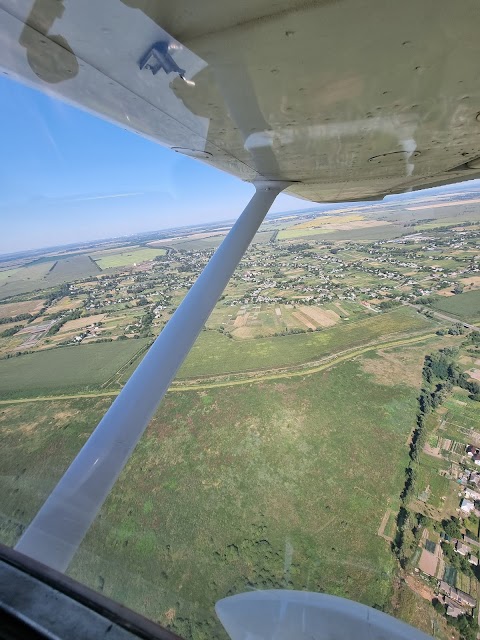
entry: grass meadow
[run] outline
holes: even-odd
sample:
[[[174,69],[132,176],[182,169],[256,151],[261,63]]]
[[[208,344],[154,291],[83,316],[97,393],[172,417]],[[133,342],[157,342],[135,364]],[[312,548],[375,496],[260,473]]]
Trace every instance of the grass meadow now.
[[[346,362],[322,373],[283,381],[168,394],[110,495],[68,572],[73,576],[192,639],[222,637],[212,609],[216,600],[227,595],[255,588],[292,588],[327,592],[381,607],[389,604],[396,565],[387,542],[376,534],[386,509],[397,506],[408,458],[407,439],[415,419],[417,388],[407,385],[380,384],[356,362]],[[2,445],[0,449],[2,542],[13,544],[102,415],[111,400],[101,398],[26,403],[0,407]]]
[[[105,254],[97,253],[94,257],[95,262],[101,270],[132,265],[151,260],[158,256],[165,255],[166,251],[165,249],[143,248],[136,249],[126,250],[119,253],[105,252]]]
[[[480,320],[480,290],[474,290],[449,297],[443,297],[436,300],[432,306],[436,309],[447,313],[457,317],[461,320],[474,322]]]
[[[97,389],[138,353],[150,341],[147,339],[135,339],[87,345],[64,347],[27,354],[12,358],[0,360],[0,398],[7,398],[67,393]]]
[[[100,270],[94,261],[85,255],[74,255],[55,261],[38,261],[31,265],[12,270],[10,277],[0,279],[0,299],[45,289],[99,274]],[[1,272],[4,274],[9,272]]]
[[[431,321],[409,308],[403,307],[393,311],[356,321],[350,325],[346,323],[325,330],[309,333],[238,341],[227,337],[216,331],[205,331],[201,333],[196,343],[179,372],[178,378],[188,378],[246,371],[253,371],[292,366],[319,359],[333,353],[365,344],[378,339],[433,327]]]

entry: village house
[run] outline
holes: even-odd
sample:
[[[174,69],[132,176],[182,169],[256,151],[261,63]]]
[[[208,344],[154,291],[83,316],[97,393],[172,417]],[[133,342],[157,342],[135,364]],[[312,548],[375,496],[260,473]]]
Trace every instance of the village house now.
[[[451,586],[446,582],[442,580],[439,585],[439,589],[440,593],[445,595],[458,605],[473,608],[476,606],[476,599],[464,592]]]
[[[460,508],[461,510],[463,515],[470,515],[475,508],[475,506],[473,502],[467,499],[463,499]]]
[[[467,535],[464,534],[463,537],[465,543],[470,545],[473,546],[480,548],[480,542],[477,540],[475,540]]]
[[[447,608],[446,615],[455,618],[465,613],[465,610],[458,606],[456,602],[447,596],[444,596],[444,603]]]
[[[480,501],[480,492],[479,492],[466,488],[465,491],[465,497],[473,501]]]
[[[465,557],[469,554],[471,550],[469,546],[459,541],[457,541],[455,551],[459,554]]]
[[[480,465],[480,448],[476,447],[475,445],[469,444],[468,444],[466,448],[466,453],[468,457],[472,459],[472,460],[475,464]]]

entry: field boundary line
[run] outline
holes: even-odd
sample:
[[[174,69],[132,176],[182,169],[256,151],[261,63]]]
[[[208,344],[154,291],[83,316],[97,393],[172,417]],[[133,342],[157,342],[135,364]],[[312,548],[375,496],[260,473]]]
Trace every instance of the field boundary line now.
[[[423,331],[408,334],[403,332],[396,335],[388,334],[384,337],[384,342],[379,342],[378,338],[372,341],[325,355],[319,359],[288,365],[284,365],[273,368],[268,368],[252,370],[246,370],[235,372],[225,372],[212,375],[194,376],[173,381],[172,385],[177,386],[188,384],[202,384],[222,382],[224,380],[229,382],[242,376],[248,376],[248,380],[254,381],[260,379],[260,376],[267,376],[285,374],[293,375],[298,371],[299,376],[303,370],[308,371],[312,368],[323,364],[333,359],[356,353],[366,348],[370,349],[393,348],[398,345],[401,346],[403,342],[418,341],[435,337],[430,331],[421,330]]]
[[[380,343],[372,343],[356,348],[336,354],[329,355],[315,363],[305,363],[289,368],[282,368],[278,370],[272,370],[261,375],[255,376],[255,372],[249,372],[252,377],[235,380],[229,380],[213,382],[206,381],[193,384],[187,380],[184,382],[174,382],[170,388],[171,391],[178,391],[232,386],[295,377],[310,375],[324,370],[344,361],[351,359],[368,352],[382,348],[385,349],[400,346],[412,344],[434,337],[435,334],[428,333],[418,336]],[[302,367],[300,370],[294,370],[298,367]],[[223,374],[226,376],[236,374]]]
[[[118,370],[103,383],[100,388],[105,389],[109,387],[115,380],[118,376],[123,374],[128,368],[130,366],[145,352],[149,349],[152,343],[144,345],[129,358],[127,360],[124,364],[122,364]]]
[[[392,543],[393,542],[393,538],[385,534],[385,529],[392,513],[394,514],[395,513],[392,509],[388,508],[382,519],[381,523],[377,532],[378,537],[379,536],[388,542]]]
[[[413,337],[368,345],[336,355],[329,356],[316,366],[298,371],[281,370],[282,372],[235,380],[230,380],[219,382],[208,382],[196,384],[186,383],[179,383],[171,385],[167,393],[210,389],[250,384],[280,379],[305,376],[320,372],[340,363],[377,349],[383,349],[412,344],[434,337],[436,334],[429,333]],[[67,399],[117,396],[120,390],[111,390],[91,393],[63,394],[59,395],[6,399],[0,400],[0,405],[19,404],[29,402],[63,400]]]

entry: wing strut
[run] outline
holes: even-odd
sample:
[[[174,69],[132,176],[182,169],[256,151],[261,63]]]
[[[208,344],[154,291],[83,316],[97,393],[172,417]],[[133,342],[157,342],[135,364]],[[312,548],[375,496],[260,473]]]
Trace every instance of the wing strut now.
[[[273,181],[255,182],[256,191],[252,199],[135,371],[24,533],[15,547],[16,550],[57,570],[65,571],[163,397],[176,373],[185,358],[276,197],[290,183]]]

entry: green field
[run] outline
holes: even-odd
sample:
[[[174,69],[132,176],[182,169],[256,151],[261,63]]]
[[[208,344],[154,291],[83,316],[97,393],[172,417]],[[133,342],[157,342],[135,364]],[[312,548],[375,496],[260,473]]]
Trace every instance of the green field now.
[[[425,513],[430,541],[439,542],[437,522],[458,512],[459,484],[444,477],[480,431],[479,404],[457,387],[425,418],[423,429],[430,447],[449,448],[443,439],[456,440],[444,460],[412,440],[421,406],[420,389],[437,389],[432,406],[444,391],[426,383],[425,357],[444,347],[460,348],[451,352],[463,372],[478,367],[474,337],[445,332],[454,322],[480,324],[480,290],[477,270],[478,225],[445,230],[446,225],[471,217],[466,204],[453,208],[406,210],[409,201],[349,206],[333,205],[321,227],[311,228],[324,205],[262,224],[182,366],[82,544],[67,573],[89,586],[169,627],[187,640],[227,639],[213,613],[216,600],[235,593],[272,588],[296,589],[346,596],[399,616],[443,640],[457,633],[428,601],[420,598],[410,580],[423,546],[410,545],[410,532],[397,521],[401,504],[412,512],[407,527],[413,526],[415,513]],[[73,246],[4,261],[10,268],[0,273],[0,315],[6,319],[0,344],[0,541],[13,546],[143,357],[154,338],[168,322],[210,255],[228,233],[225,222]],[[39,324],[58,319],[60,331],[29,340],[15,325]],[[399,303],[384,311],[381,302],[414,300],[427,290],[434,303],[424,308]],[[401,529],[405,535],[401,550],[392,543]],[[441,297],[457,285],[463,285],[463,294]],[[408,492],[409,469],[413,469],[414,487]],[[72,347],[72,342],[81,332],[83,342]],[[11,321],[25,312],[35,317]],[[351,228],[364,215],[363,227]],[[402,555],[411,563],[403,568]]]
[[[17,269],[11,276],[0,281],[0,300],[12,296],[50,288],[56,286],[92,276],[97,275],[100,271],[97,265],[87,255],[76,255],[72,257],[67,257],[57,261],[37,261],[32,266],[28,266]]]
[[[97,388],[114,374],[148,343],[149,339],[137,339],[59,348],[28,354],[13,358],[0,360],[0,398],[56,394]]]
[[[183,636],[207,639],[219,635],[212,606],[222,596],[255,588],[289,588],[323,591],[382,607],[389,603],[396,564],[387,542],[376,534],[386,509],[398,501],[408,457],[405,443],[415,419],[417,389],[410,387],[380,385],[356,363],[350,361],[323,373],[290,380],[199,392],[169,393],[113,490],[68,573],[154,619],[171,625]],[[68,463],[78,450],[109,403],[106,399],[63,401],[1,407],[2,426],[0,511],[3,515],[2,540],[12,545]]]
[[[178,378],[187,378],[245,371],[253,371],[297,365],[306,362],[314,361],[333,353],[365,344],[381,338],[423,329],[433,328],[431,321],[409,308],[403,307],[393,311],[357,321],[351,324],[342,324],[332,328],[316,332],[276,337],[247,340],[232,340],[215,331],[203,331],[178,374]]]
[[[0,299],[26,291],[30,291],[36,288],[45,288],[44,280],[49,270],[53,264],[53,263],[47,263],[35,265],[28,267],[22,267],[1,272],[0,281]]]
[[[216,249],[221,243],[226,236],[222,235],[220,236],[213,236],[205,238],[196,239],[188,240],[181,240],[173,242],[169,245],[179,250],[192,251],[201,251],[205,250]]]
[[[456,205],[443,208],[430,210],[426,209],[422,210],[422,217],[434,217],[435,219],[428,222],[419,222],[414,225],[415,232],[419,231],[452,226],[460,226],[465,222],[473,222],[480,219],[480,212],[478,208],[478,204],[471,204],[466,203],[460,206]]]
[[[438,299],[431,305],[435,308],[455,316],[462,320],[473,322],[480,319],[480,289],[460,294],[454,296]]]
[[[431,322],[409,308],[403,307],[393,311],[322,331],[288,336],[237,341],[228,338],[216,331],[203,331],[179,373],[179,378],[191,378],[227,373],[234,373],[292,366],[317,360],[332,353],[336,353],[380,339],[431,327]],[[125,382],[138,364],[138,359],[133,357],[146,345],[147,340],[128,340],[71,347],[65,347],[38,352],[0,361],[0,397],[7,398],[97,389],[123,366],[128,365],[121,379]]]
[[[441,509],[443,505],[442,497],[449,494],[450,480],[440,475],[439,471],[447,468],[450,464],[441,459],[434,458],[434,457],[422,454],[420,458],[420,463],[417,467],[417,476],[416,487],[418,496],[428,488],[428,503],[437,509]]]
[[[280,231],[277,237],[277,240],[309,239],[313,240],[318,239],[330,242],[340,240],[365,240],[390,239],[402,235],[403,228],[392,224],[386,224],[373,227],[339,230],[333,229],[329,229],[328,226],[308,229],[285,229]]]
[[[291,304],[287,306],[283,304],[265,304],[245,305],[245,309],[234,308],[226,305],[217,305],[208,319],[206,325],[208,329],[222,329],[237,339],[246,339],[271,336],[282,333],[287,329],[297,329],[306,330],[306,325],[295,315],[304,308],[298,309]],[[332,311],[337,314],[338,318],[348,318],[349,323],[373,314],[357,302],[342,301],[341,305],[332,303],[317,305],[311,309],[318,309],[322,311]],[[237,313],[241,318],[244,311],[246,320],[241,327],[236,326]],[[312,318],[302,314],[299,316],[316,326],[320,326]]]
[[[67,258],[57,261],[49,272],[46,279],[50,284],[59,284],[65,282],[70,282],[97,274],[100,270],[96,264],[89,256],[82,255]]]
[[[212,249],[216,249],[224,239],[226,235],[211,235],[213,236],[202,238],[193,238],[189,240],[188,236],[183,239],[175,240],[169,245],[177,249],[189,251],[196,251]],[[273,231],[266,231],[262,230],[257,232],[252,241],[252,245],[265,243],[270,241]]]
[[[480,414],[478,402],[471,400],[466,393],[462,393],[458,391],[447,398],[444,405],[448,411],[445,417],[445,429],[453,439],[464,440],[466,436],[466,430],[472,430],[480,432]]]
[[[327,235],[335,231],[327,226],[323,227],[311,228],[290,228],[279,231],[277,236],[277,240],[287,240],[301,238],[307,238],[313,236],[320,236]]]
[[[157,256],[166,255],[166,249],[140,248],[140,249],[128,250],[118,253],[105,252],[105,254],[97,253],[93,258],[101,270],[118,267],[129,266],[147,261],[152,260]]]
[[[19,271],[20,267],[16,268],[7,269],[0,271],[0,283],[1,283],[11,278]]]

